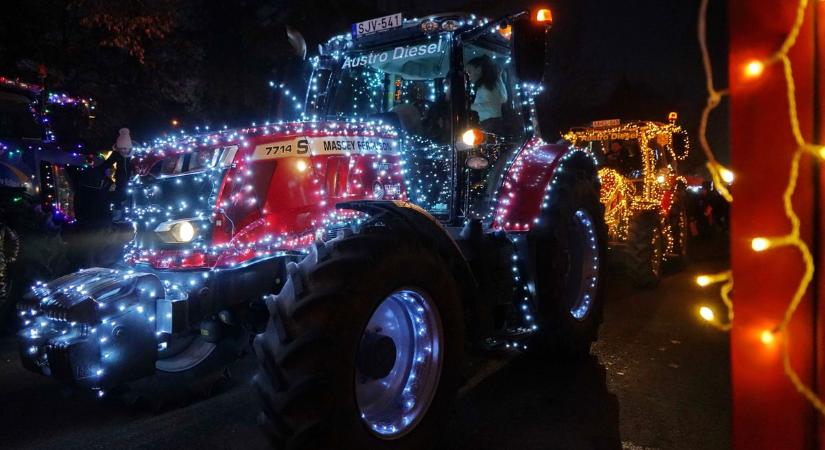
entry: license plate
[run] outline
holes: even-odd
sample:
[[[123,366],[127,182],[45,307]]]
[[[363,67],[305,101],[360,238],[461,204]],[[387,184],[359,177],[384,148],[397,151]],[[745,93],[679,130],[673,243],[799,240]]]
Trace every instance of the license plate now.
[[[386,31],[390,29],[401,27],[403,22],[402,15],[400,12],[395,14],[360,22],[352,25],[352,34],[355,38],[379,32]]]
[[[600,120],[592,121],[591,127],[596,128],[608,127],[619,126],[621,122],[620,123],[620,119],[610,119],[606,120]]]

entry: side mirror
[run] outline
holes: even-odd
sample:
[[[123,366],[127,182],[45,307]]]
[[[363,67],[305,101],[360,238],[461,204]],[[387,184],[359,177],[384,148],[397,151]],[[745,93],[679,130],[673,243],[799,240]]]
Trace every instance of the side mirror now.
[[[305,40],[301,33],[296,29],[293,28],[287,24],[286,28],[286,32],[288,41],[293,48],[294,52],[302,61],[306,58],[307,50],[307,45]]]
[[[677,132],[672,135],[672,146],[674,154],[678,160],[684,159],[687,155],[689,150],[689,142],[687,133],[683,132]]]
[[[549,36],[550,25],[552,21],[549,17],[549,10],[539,10],[538,14],[542,14],[541,11],[547,11],[540,17],[546,20],[536,20],[528,15],[517,18],[512,25],[513,52],[516,73],[520,82],[540,84],[544,76],[544,70],[547,63],[547,43]]]

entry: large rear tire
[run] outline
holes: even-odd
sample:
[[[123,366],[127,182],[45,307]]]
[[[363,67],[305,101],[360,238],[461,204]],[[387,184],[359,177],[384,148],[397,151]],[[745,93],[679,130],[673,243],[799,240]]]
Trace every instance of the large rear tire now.
[[[411,238],[399,239],[386,229],[366,228],[359,233],[316,244],[304,261],[288,264],[288,278],[281,292],[267,300],[271,315],[266,331],[255,338],[254,347],[260,362],[260,369],[254,380],[263,404],[260,422],[275,448],[304,449],[421,449],[434,447],[460,380],[464,333],[459,289],[445,262],[433,251]]]
[[[638,214],[630,220],[626,253],[626,264],[627,273],[636,287],[652,288],[658,284],[661,277],[665,246],[659,218],[655,211],[645,211]]]
[[[567,168],[557,177],[540,220],[541,228],[534,229],[536,281],[539,310],[539,330],[532,348],[542,351],[548,350],[560,356],[576,359],[589,355],[591,344],[598,338],[598,330],[603,318],[604,297],[603,292],[603,268],[606,261],[607,228],[604,221],[603,207],[599,201],[599,184],[595,175],[586,169],[575,167]]]

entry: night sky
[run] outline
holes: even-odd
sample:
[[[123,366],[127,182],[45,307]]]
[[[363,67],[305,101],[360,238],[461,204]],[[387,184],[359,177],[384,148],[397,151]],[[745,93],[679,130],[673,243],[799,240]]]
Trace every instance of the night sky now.
[[[299,91],[306,73],[285,39],[285,24],[303,32],[312,55],[320,41],[348,30],[350,23],[399,11],[410,17],[448,11],[471,11],[494,18],[522,7],[536,6],[534,2],[464,1],[447,0],[330,2],[313,0],[277,1],[158,0],[109,2],[102,0],[34,0],[6,6],[0,21],[0,74],[36,82],[36,64],[45,64],[49,69],[49,87],[98,99],[101,115],[98,125],[101,144],[121,126],[133,128],[136,139],[145,140],[171,130],[170,119],[178,118],[186,130],[198,125],[240,125],[278,117],[281,94],[270,89],[268,81],[283,82]],[[577,0],[548,2],[555,13],[550,67],[547,78],[545,129],[561,130],[603,118],[664,120],[669,111],[679,111],[681,123],[694,135],[705,96],[704,78],[696,35],[698,0],[660,1]],[[174,24],[169,34],[159,39],[140,36],[146,52],[142,62],[122,48],[99,45],[112,34],[105,27],[92,25],[87,19],[100,12],[113,12],[135,16],[168,14]],[[726,87],[726,2],[712,0],[709,12],[709,43],[715,62],[716,86]],[[710,140],[725,162],[727,153],[726,104],[711,116]],[[702,159],[692,159],[693,164],[701,167]]]

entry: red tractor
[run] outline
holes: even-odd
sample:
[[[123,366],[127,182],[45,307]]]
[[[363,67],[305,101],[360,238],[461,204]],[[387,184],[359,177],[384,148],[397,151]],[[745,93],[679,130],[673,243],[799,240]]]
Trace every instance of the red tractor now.
[[[339,204],[339,209],[363,211],[368,217],[354,229],[345,229],[334,239],[316,242],[301,261],[288,264],[286,282],[279,294],[266,297],[270,317],[266,331],[256,337],[254,344],[261,366],[255,380],[263,404],[262,423],[276,448],[433,449],[457,388],[471,369],[466,357],[501,351],[531,351],[558,358],[587,356],[602,319],[603,264],[607,242],[596,162],[589,152],[541,140],[533,103],[542,76],[551,15],[549,9],[511,14],[494,21],[463,14],[438,15],[408,21],[393,15],[353,25],[353,34],[331,38],[314,61],[306,112],[318,120],[359,119],[389,123],[400,129],[400,146],[408,201],[352,201]]]
[[[247,345],[249,332],[259,332],[253,343],[261,364],[255,382],[264,405],[260,420],[277,448],[432,448],[457,388],[470,369],[464,356],[516,351],[571,357],[587,355],[602,320],[603,264],[607,239],[595,162],[588,151],[542,141],[533,103],[541,79],[551,17],[549,9],[507,15],[493,22],[462,13],[407,20],[395,15],[355,24],[352,35],[332,38],[315,58],[306,101],[307,120],[201,136],[157,146],[137,160],[138,176],[132,187],[136,200],[130,213],[136,229],[126,268],[90,269],[36,287],[20,314],[27,324],[21,334],[23,361],[34,370],[103,391],[127,384],[137,392],[184,391],[207,383]]]

